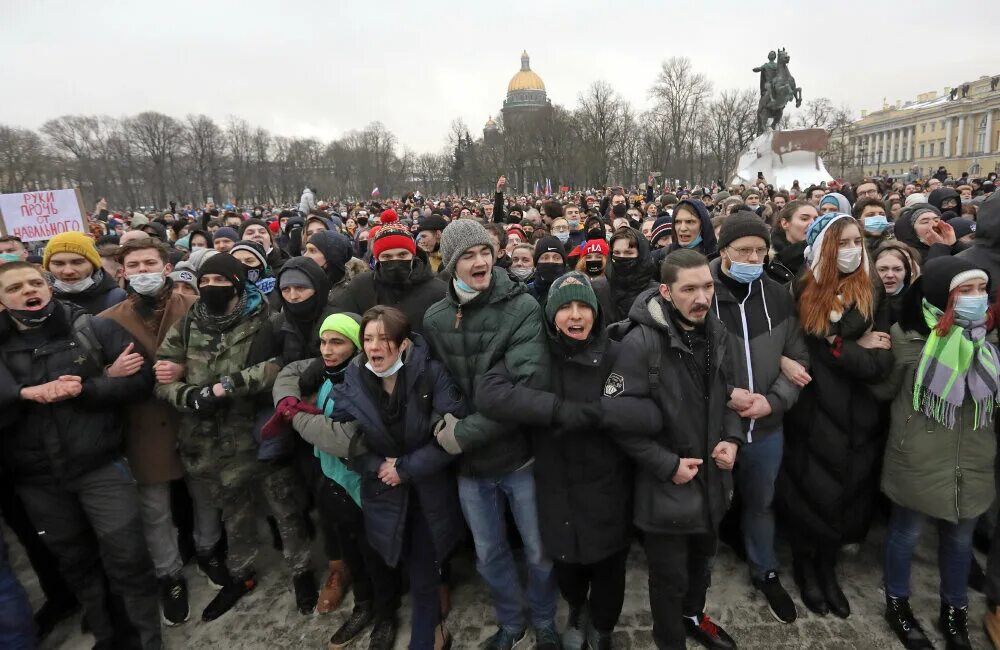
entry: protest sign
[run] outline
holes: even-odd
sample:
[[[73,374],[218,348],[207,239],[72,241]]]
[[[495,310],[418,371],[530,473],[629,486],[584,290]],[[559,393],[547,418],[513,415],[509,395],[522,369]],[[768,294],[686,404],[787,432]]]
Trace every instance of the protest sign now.
[[[12,194],[0,194],[0,229],[4,234],[18,237],[24,242],[45,241],[62,232],[75,231],[86,232],[86,217],[79,189],[62,189],[60,190],[45,190]]]

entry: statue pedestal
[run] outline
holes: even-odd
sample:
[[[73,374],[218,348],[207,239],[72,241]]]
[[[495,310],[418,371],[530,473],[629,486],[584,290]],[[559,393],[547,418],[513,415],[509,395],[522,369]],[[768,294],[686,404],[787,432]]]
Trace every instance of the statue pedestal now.
[[[799,130],[767,131],[756,138],[740,156],[731,184],[744,183],[748,185],[757,183],[757,173],[762,173],[766,181],[777,189],[789,189],[797,179],[802,190],[810,185],[833,180],[818,153],[826,149],[829,135],[824,129],[803,129]]]

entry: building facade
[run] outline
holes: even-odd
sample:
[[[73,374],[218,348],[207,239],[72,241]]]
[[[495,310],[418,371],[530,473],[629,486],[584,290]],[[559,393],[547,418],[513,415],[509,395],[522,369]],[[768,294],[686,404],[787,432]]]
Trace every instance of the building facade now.
[[[870,113],[863,111],[860,119],[853,123],[850,130],[849,145],[855,163],[866,176],[884,175],[903,176],[916,166],[919,178],[927,178],[943,165],[955,179],[967,171],[972,178],[1000,170],[1000,76],[984,76],[975,81],[964,83],[956,89],[946,88],[941,96],[931,92],[920,95],[916,101],[886,105],[880,110]]]

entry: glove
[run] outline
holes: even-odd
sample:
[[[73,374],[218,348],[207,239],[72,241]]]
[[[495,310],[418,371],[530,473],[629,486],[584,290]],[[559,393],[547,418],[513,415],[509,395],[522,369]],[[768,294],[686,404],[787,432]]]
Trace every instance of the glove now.
[[[217,411],[220,399],[215,396],[211,385],[207,385],[191,390],[186,397],[186,403],[188,407],[200,415],[211,415]]]
[[[463,452],[456,439],[455,434],[455,427],[461,421],[450,414],[445,414],[442,420],[435,426],[434,433],[436,439],[439,445],[450,455],[457,455]]]
[[[600,423],[602,414],[598,404],[591,402],[579,402],[567,400],[559,400],[556,405],[554,411],[554,421],[563,431],[575,431],[588,428],[596,428]]]
[[[286,416],[281,410],[276,410],[275,412],[262,427],[260,434],[261,440],[269,440],[280,436],[284,434],[290,433],[290,418]]]
[[[291,421],[295,413],[295,407],[300,403],[299,399],[293,396],[289,396],[280,400],[276,406],[275,415],[279,415],[287,422]]]

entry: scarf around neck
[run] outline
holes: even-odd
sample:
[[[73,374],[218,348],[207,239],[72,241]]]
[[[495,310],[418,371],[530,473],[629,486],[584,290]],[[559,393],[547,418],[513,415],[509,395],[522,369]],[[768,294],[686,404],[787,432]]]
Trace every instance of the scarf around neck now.
[[[996,348],[984,339],[987,333],[985,321],[970,322],[958,319],[946,335],[939,336],[935,328],[944,312],[923,299],[923,317],[931,331],[922,351],[915,378],[913,396],[913,408],[950,429],[954,428],[956,413],[963,403],[967,392],[975,404],[975,419],[972,429],[978,429],[992,422],[994,406],[1000,397],[1000,383],[997,378],[1000,362]]]

